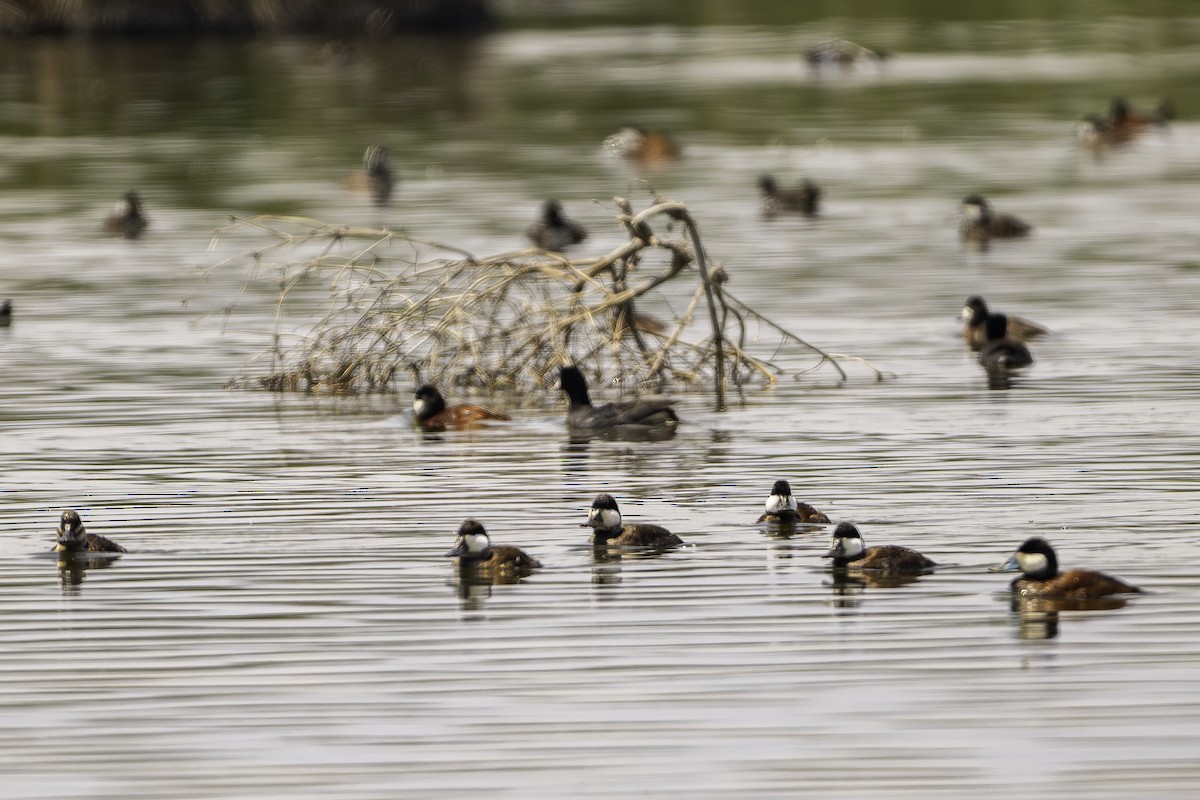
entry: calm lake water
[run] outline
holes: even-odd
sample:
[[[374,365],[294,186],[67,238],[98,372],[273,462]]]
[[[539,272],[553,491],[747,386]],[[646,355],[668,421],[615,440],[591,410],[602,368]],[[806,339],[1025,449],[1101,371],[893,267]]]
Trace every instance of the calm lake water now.
[[[6,798],[103,798],[687,797],[994,798],[1049,790],[1065,797],[1192,797],[1200,774],[1200,433],[1197,299],[1200,295],[1200,18],[1189,4],[1077,4],[1061,18],[959,18],[865,2],[860,20],[689,3],[676,25],[666,4],[637,25],[633,4],[550,4],[478,41],[402,40],[334,48],[315,40],[148,42],[3,41],[0,53],[0,297],[15,300],[15,324],[0,331],[0,504],[0,766]],[[687,157],[651,184],[690,207],[737,296],[821,347],[866,358],[895,377],[883,382],[851,362],[847,382],[793,354],[779,387],[748,392],[720,414],[703,392],[680,396],[684,425],[670,442],[569,441],[559,396],[494,399],[519,419],[490,430],[424,438],[409,427],[410,386],[384,397],[334,399],[225,390],[226,381],[270,343],[275,285],[254,280],[225,320],[241,276],[221,273],[196,290],[212,231],[231,214],[278,213],[398,229],[488,255],[516,249],[544,198],[555,196],[593,234],[580,253],[603,253],[623,240],[610,203],[616,193],[649,204],[644,181],[601,149],[603,137],[629,122],[675,132]],[[829,529],[780,537],[752,524],[775,478],[835,519],[856,521],[869,544],[906,543],[947,566],[906,586],[837,581],[822,568]],[[996,565],[1029,535],[1050,538],[1065,565],[1102,568],[1150,590],[1119,608],[1079,611],[1012,610]],[[1005,391],[992,390],[961,341],[957,313],[970,293],[1053,329],[1033,350],[1038,362]],[[628,518],[666,524],[689,544],[663,557],[596,561],[579,524],[599,491],[615,494]],[[547,566],[517,585],[460,587],[445,553],[466,516],[481,518],[497,542],[521,545]],[[1147,108],[1170,96],[1179,119],[1101,160],[1080,149],[1073,126],[1120,94]],[[966,252],[955,234],[958,200],[975,191],[1036,226],[1032,238]],[[61,572],[49,550],[64,507],[131,551],[114,562]],[[770,171],[788,185],[808,175],[827,192],[820,219],[761,218],[755,180]],[[812,74],[798,54],[834,34],[886,48],[895,55],[881,67]],[[382,210],[341,185],[372,141],[392,147],[401,184]],[[140,242],[102,238],[99,220],[129,187],[142,193],[152,226]],[[313,320],[325,290],[311,287]]]

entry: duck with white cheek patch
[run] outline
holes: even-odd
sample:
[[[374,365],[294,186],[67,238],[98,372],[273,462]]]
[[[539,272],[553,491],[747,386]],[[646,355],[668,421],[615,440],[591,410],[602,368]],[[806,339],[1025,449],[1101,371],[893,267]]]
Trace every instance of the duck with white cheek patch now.
[[[503,545],[492,545],[489,537],[483,525],[474,519],[467,519],[461,525],[457,533],[454,547],[444,556],[455,558],[459,570],[470,570],[488,574],[525,574],[534,569],[542,567],[541,562],[530,556],[518,547]]]
[[[823,524],[831,522],[828,517],[808,504],[797,501],[792,494],[790,484],[785,480],[778,480],[773,485],[762,515],[755,522]]]
[[[588,520],[580,526],[593,528],[593,545],[600,546],[635,547],[659,549],[661,550],[679,546],[684,544],[679,537],[662,526],[646,523],[624,524],[615,499],[610,494],[600,494],[595,499],[589,512]]]
[[[857,528],[852,523],[844,522],[838,525],[832,536],[830,549],[823,557],[831,559],[834,570],[858,569],[890,574],[906,574],[917,575],[926,573],[937,567],[937,563],[914,550],[896,545],[884,545],[867,548]]]

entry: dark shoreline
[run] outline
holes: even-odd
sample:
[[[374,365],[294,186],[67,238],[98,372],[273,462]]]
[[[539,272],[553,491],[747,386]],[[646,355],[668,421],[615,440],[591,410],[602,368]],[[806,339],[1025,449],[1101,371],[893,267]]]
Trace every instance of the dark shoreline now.
[[[372,35],[383,36],[404,33],[463,33],[484,32],[496,28],[496,18],[488,0],[344,0],[335,3],[318,0],[293,0],[270,7],[262,3],[209,0],[81,0],[53,2],[49,0],[12,0],[0,4],[0,37],[42,36],[151,37],[209,35],[250,36],[261,34],[288,33],[340,36]]]

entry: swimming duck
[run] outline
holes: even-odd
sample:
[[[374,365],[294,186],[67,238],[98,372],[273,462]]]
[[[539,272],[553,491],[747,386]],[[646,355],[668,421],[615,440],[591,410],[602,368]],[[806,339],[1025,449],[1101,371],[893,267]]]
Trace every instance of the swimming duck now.
[[[11,326],[13,317],[13,304],[11,299],[5,299],[0,305],[0,327],[6,328]]]
[[[1094,148],[1116,147],[1128,143],[1151,127],[1166,125],[1169,120],[1173,118],[1173,109],[1169,100],[1164,100],[1155,111],[1147,113],[1135,111],[1123,97],[1116,97],[1112,101],[1106,114],[1089,114],[1077,125],[1077,134],[1084,144]]]
[[[805,178],[796,188],[780,189],[774,178],[769,175],[763,175],[757,181],[762,194],[764,216],[773,217],[783,213],[798,213],[811,217],[816,216],[822,191],[815,183]]]
[[[981,350],[987,342],[986,324],[990,312],[984,299],[979,296],[971,296],[966,301],[961,313],[964,324],[963,336],[970,349],[977,351]],[[1006,315],[1007,319],[1006,333],[1009,338],[1015,341],[1022,342],[1045,335],[1049,332],[1046,328],[1016,316]]]
[[[120,553],[127,552],[126,548],[100,535],[87,532],[78,513],[73,510],[67,510],[62,513],[57,530],[57,542],[52,551],[70,553],[93,553],[97,552]]]
[[[888,58],[889,54],[885,51],[871,49],[845,39],[834,38],[819,42],[808,49],[805,53],[805,61],[814,68],[829,66],[848,67],[865,63],[878,63]]]
[[[679,423],[678,417],[672,407],[674,401],[646,399],[592,406],[590,399],[587,384],[582,372],[576,366],[567,366],[560,369],[560,385],[571,401],[566,423],[569,429],[580,430],[599,430],[629,425],[646,426],[673,426]]]
[[[547,200],[543,206],[541,217],[526,230],[526,236],[538,247],[544,250],[559,252],[570,246],[583,241],[588,237],[585,229],[577,223],[565,217],[561,204],[556,200]]]
[[[593,543],[598,546],[639,547],[665,549],[682,545],[682,540],[664,527],[646,523],[624,524],[615,499],[611,495],[602,493],[596,497],[589,512],[588,521],[579,526],[594,528]]]
[[[987,200],[981,195],[973,194],[964,198],[961,205],[963,217],[960,227],[960,232],[964,240],[984,244],[993,238],[1017,238],[1027,236],[1032,229],[1030,225],[1012,214],[993,212]]]
[[[650,131],[634,126],[626,126],[604,140],[605,147],[611,152],[623,158],[642,163],[674,161],[681,156],[681,148],[671,136],[662,132]]]
[[[1032,537],[1023,542],[1001,569],[1018,569],[1024,574],[1010,583],[1010,590],[1021,597],[1084,599],[1097,598],[1119,593],[1141,593],[1142,589],[1101,572],[1084,569],[1075,569],[1059,573],[1056,555],[1050,544],[1040,537]]]
[[[454,547],[444,555],[455,558],[459,568],[491,573],[514,572],[527,572],[533,569],[542,567],[541,563],[517,547],[504,545],[492,545],[489,537],[483,525],[474,519],[467,519],[461,525],[457,533]]]
[[[771,492],[766,502],[764,512],[755,522],[805,523],[807,524],[830,523],[829,517],[807,504],[798,502],[792,494],[790,484],[785,480],[777,480],[773,485]]]
[[[371,145],[365,149],[363,163],[367,181],[368,190],[374,202],[379,205],[383,205],[388,202],[392,194],[394,186],[394,180],[391,168],[391,154],[389,149],[381,146]]]
[[[1013,369],[1027,366],[1033,363],[1033,358],[1029,350],[1023,343],[1012,338],[1007,334],[1008,324],[1008,317],[1001,313],[991,313],[985,323],[986,342],[979,351],[978,360],[980,364],[987,368]]]
[[[463,404],[447,407],[444,398],[436,388],[430,385],[424,385],[416,390],[413,405],[415,420],[418,426],[429,431],[443,431],[449,428],[474,428],[484,421],[511,421],[509,416],[477,405]]]
[[[895,545],[885,545],[866,548],[857,528],[851,523],[841,522],[832,535],[831,548],[823,557],[832,559],[833,569],[852,568],[898,574],[922,574],[939,565],[915,550]]]
[[[149,225],[149,221],[144,212],[139,196],[134,191],[128,191],[111,214],[105,218],[103,226],[105,231],[111,235],[119,235],[126,239],[137,239]]]

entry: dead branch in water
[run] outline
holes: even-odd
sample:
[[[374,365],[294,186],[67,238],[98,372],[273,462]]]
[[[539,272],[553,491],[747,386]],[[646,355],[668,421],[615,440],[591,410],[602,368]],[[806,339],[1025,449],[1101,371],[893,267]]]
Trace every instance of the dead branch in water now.
[[[244,268],[249,282],[265,268],[276,270],[279,290],[275,306],[275,340],[264,369],[262,356],[246,367],[234,384],[254,383],[275,391],[320,391],[341,393],[388,390],[412,369],[422,381],[497,391],[527,389],[552,383],[558,365],[578,362],[597,380],[627,386],[710,385],[721,408],[727,388],[774,383],[781,371],[770,359],[750,352],[760,342],[750,329],[770,331],[773,354],[794,346],[817,357],[808,371],[829,364],[845,379],[839,359],[863,360],[827,353],[760,314],[726,291],[727,273],[707,260],[697,225],[684,204],[655,198],[654,204],[636,214],[626,198],[615,198],[619,221],[629,240],[603,256],[575,259],[534,248],[481,259],[458,248],[379,229],[329,226],[307,219],[269,217],[237,218],[216,233],[212,248],[235,232],[256,232],[269,238],[264,247],[234,255],[204,271]],[[327,314],[293,345],[284,347],[284,311],[295,289],[316,277],[329,278],[333,295]],[[666,324],[637,313],[638,303],[666,283],[691,278],[696,282],[686,309]],[[682,225],[687,238],[668,238],[675,225]],[[662,265],[658,274],[641,276],[653,261]]]

